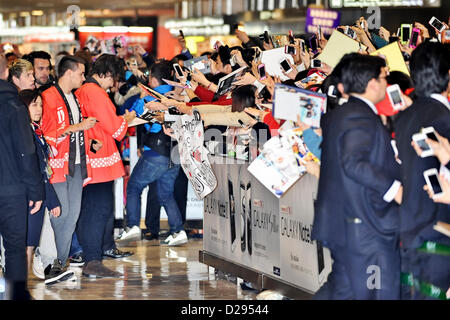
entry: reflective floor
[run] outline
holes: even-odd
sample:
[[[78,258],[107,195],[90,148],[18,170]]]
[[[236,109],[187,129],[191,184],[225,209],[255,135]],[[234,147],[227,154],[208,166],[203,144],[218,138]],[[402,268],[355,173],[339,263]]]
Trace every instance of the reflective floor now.
[[[199,262],[199,252],[202,248],[202,239],[192,238],[186,245],[178,247],[157,246],[151,245],[149,241],[145,240],[130,242],[119,249],[136,252],[132,256],[120,259],[103,260],[106,266],[123,274],[123,278],[115,279],[89,279],[82,277],[81,268],[72,268],[78,277],[77,281],[58,283],[47,287],[43,281],[37,278],[31,273],[29,277],[29,288],[32,295],[36,300],[191,300],[248,300],[256,298],[256,292],[244,290],[235,284],[226,280],[217,279],[213,272],[209,273],[211,268]]]

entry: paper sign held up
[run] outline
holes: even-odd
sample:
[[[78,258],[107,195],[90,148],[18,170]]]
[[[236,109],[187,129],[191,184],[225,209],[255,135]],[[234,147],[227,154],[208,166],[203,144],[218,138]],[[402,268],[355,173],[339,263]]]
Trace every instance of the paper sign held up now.
[[[361,44],[357,41],[351,38],[336,30],[334,30],[321,54],[317,58],[333,68],[334,68],[345,54],[357,52],[361,49],[365,51],[367,47]]]
[[[409,70],[406,64],[399,46],[397,42],[394,42],[370,54],[373,55],[381,55],[385,57],[388,66],[390,71],[400,71],[410,76]]]

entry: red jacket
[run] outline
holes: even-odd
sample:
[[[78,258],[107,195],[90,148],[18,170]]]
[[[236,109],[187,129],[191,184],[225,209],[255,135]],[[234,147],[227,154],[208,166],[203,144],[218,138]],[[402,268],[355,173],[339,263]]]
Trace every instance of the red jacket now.
[[[50,157],[49,162],[51,169],[52,167],[53,174],[50,180],[51,183],[60,183],[66,181],[66,177],[69,173],[68,163],[69,161],[70,135],[61,138],[62,133],[70,126],[70,120],[67,108],[63,98],[59,93],[56,87],[53,86],[46,90],[42,93],[43,107],[43,114],[41,127],[46,140],[52,150],[53,155]],[[85,185],[90,180],[91,174],[91,170],[88,157],[86,157],[88,178],[84,182]],[[90,142],[89,136],[85,132],[85,144],[86,156],[88,153]],[[75,96],[79,102],[81,110],[84,110],[76,93]]]
[[[114,139],[118,141],[122,140],[127,133],[128,125],[125,119],[121,116],[116,115],[116,109],[105,90],[95,83],[85,83],[77,92],[81,103],[84,116],[89,117],[95,117],[98,121],[94,127],[88,130],[89,137],[100,141],[103,145],[101,149],[95,153],[89,151],[89,157],[92,174],[92,180],[88,183],[98,183],[112,181],[125,175],[124,167]]]
[[[190,106],[192,106],[208,104],[221,105],[231,105],[232,103],[232,99],[227,99],[227,95],[223,95],[219,97],[217,101],[212,102],[215,93],[205,88],[200,85],[199,84],[194,92],[198,97],[201,101],[199,102],[190,102],[185,105]]]

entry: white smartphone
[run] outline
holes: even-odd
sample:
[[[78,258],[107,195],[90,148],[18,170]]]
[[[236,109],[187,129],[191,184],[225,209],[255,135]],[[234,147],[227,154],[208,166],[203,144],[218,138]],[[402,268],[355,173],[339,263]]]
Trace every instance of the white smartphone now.
[[[434,153],[431,147],[425,141],[427,137],[424,133],[417,133],[412,136],[412,140],[417,144],[422,151],[421,157],[424,158],[430,156],[432,156]]]
[[[388,95],[389,99],[392,105],[394,110],[399,110],[403,108],[406,104],[402,96],[402,93],[400,88],[398,84],[395,84],[390,86],[386,88]]]
[[[322,36],[321,31],[321,27],[319,24],[317,28],[318,34],[318,40],[320,41]]]
[[[236,55],[232,55],[231,59],[230,60],[230,64],[233,68],[237,63]]]
[[[430,19],[429,24],[440,32],[441,32],[445,29],[445,25],[439,20],[435,17],[434,16]]]
[[[426,135],[428,139],[438,142],[440,142],[439,141],[436,135],[435,131],[433,127],[422,128],[421,133],[422,133]]]
[[[423,174],[429,188],[433,194],[432,198],[435,199],[441,197],[443,194],[443,189],[440,183],[438,172],[439,171],[435,168],[434,168],[426,170]]]
[[[287,60],[285,59],[281,61],[280,64],[282,68],[286,73],[290,73],[292,70],[292,69],[289,64]]]
[[[286,45],[285,48],[285,53],[288,54],[296,55],[296,48],[294,46]]]
[[[365,25],[364,21],[361,21],[360,23],[360,27],[363,29],[365,29]]]
[[[328,89],[328,91],[327,95],[331,97],[336,98],[337,96],[337,90],[335,86],[334,85],[330,85]]]
[[[184,75],[182,71],[181,66],[178,64],[173,64],[173,67],[176,73],[176,77],[179,78],[183,77]]]

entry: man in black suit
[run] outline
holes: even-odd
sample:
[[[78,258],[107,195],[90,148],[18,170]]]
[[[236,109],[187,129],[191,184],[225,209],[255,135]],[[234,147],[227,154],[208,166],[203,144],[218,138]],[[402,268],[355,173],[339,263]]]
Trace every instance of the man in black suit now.
[[[425,182],[423,172],[428,169],[435,168],[439,171],[440,167],[438,159],[433,156],[422,158],[418,157],[411,144],[413,134],[418,133],[423,128],[432,126],[438,133],[446,138],[450,138],[450,109],[448,101],[449,85],[450,51],[444,44],[427,42],[421,45],[413,52],[410,63],[411,74],[414,82],[416,98],[411,106],[400,114],[394,126],[399,153],[399,157],[402,162],[401,172],[404,183],[404,195],[403,202],[400,208],[400,230],[402,261],[402,298],[427,299],[445,298],[445,294],[450,284],[450,238],[434,230],[433,227],[437,221],[450,223],[450,211],[448,205],[436,203],[431,200],[423,189]],[[438,252],[432,249],[438,246],[445,249]],[[435,286],[433,290],[428,290],[431,286]]]
[[[399,168],[390,142],[390,138],[377,113],[376,104],[384,99],[386,90],[386,65],[383,58],[365,55],[352,54],[342,59],[339,86],[346,93],[350,95],[349,101],[331,112],[324,119],[322,124],[323,134],[321,170],[312,236],[314,240],[322,241],[324,246],[329,248],[334,261],[332,271],[323,287],[316,294],[314,299],[399,299],[400,260],[397,237],[398,219],[398,205],[401,201],[402,187],[399,181]]]

